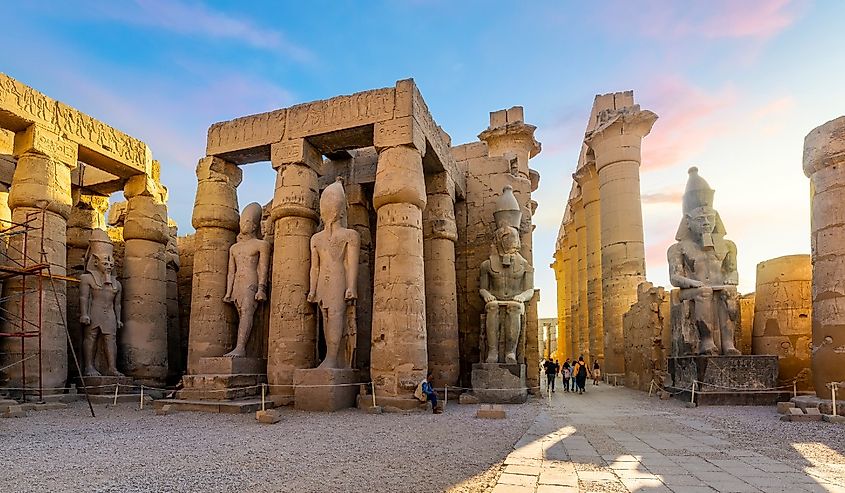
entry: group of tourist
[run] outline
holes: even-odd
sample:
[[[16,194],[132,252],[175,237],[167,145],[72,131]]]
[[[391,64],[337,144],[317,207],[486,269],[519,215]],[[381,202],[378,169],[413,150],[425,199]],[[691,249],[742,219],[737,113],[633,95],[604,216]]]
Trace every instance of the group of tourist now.
[[[567,358],[562,365],[556,360],[543,360],[541,363],[541,371],[545,372],[547,379],[547,390],[550,392],[555,392],[555,384],[559,375],[562,379],[563,387],[565,392],[574,392],[582,394],[586,391],[586,382],[590,373],[592,373],[593,384],[598,385],[601,375],[600,365],[597,361],[593,363],[593,370],[590,372],[584,360],[583,356],[579,356],[577,361],[571,360]]]

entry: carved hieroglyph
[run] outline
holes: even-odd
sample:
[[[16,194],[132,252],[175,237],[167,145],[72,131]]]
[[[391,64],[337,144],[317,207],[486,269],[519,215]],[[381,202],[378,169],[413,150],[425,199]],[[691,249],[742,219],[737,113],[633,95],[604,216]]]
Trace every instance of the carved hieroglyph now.
[[[533,297],[533,268],[519,252],[520,244],[518,227],[521,221],[522,213],[514,196],[512,187],[506,185],[497,203],[497,208],[494,214],[496,225],[494,249],[488,260],[483,262],[480,271],[480,294],[485,303],[486,321],[486,347],[481,351],[486,363],[517,363],[516,353],[525,313],[525,303]],[[499,348],[500,336],[504,339],[505,355],[500,355]]]
[[[246,355],[246,346],[253,328],[254,316],[259,303],[267,300],[267,285],[270,262],[270,244],[259,237],[261,224],[262,208],[260,204],[253,202],[245,207],[240,217],[240,233],[236,242],[229,251],[227,286],[223,301],[235,304],[239,318],[236,343],[235,348],[224,356],[241,357]]]
[[[804,138],[803,172],[810,178],[812,195],[811,239],[813,272],[812,277],[812,294],[813,298],[812,317],[812,369],[814,386],[819,397],[827,399],[831,398],[831,388],[827,385],[836,382],[845,382],[845,284],[842,279],[845,268],[845,185],[845,115],[817,127]]]
[[[318,368],[351,368],[354,363],[357,332],[356,323],[355,303],[357,299],[357,281],[360,246],[360,238],[358,232],[346,227],[346,215],[347,203],[342,183],[337,181],[325,189],[320,199],[320,216],[324,225],[324,229],[312,236],[310,243],[311,257],[309,302],[317,304],[321,311],[323,322],[323,332],[326,344],[326,355]]]
[[[671,315],[673,328],[673,356],[695,355],[740,355],[739,351],[735,348],[734,339],[738,310],[736,247],[733,242],[724,238],[726,231],[718,213],[713,207],[714,190],[698,174],[698,169],[694,167],[689,169],[689,177],[683,200],[683,217],[676,236],[677,243],[671,246],[667,253],[671,283],[680,289]]]
[[[112,272],[114,264],[113,253],[114,247],[107,233],[100,229],[94,229],[91,234],[88,250],[86,254],[86,264],[85,273],[80,276],[79,299],[80,314],[79,319],[84,331],[83,348],[84,365],[83,370],[84,376],[98,376],[102,375],[95,367],[97,348],[102,348],[106,365],[105,372],[111,376],[123,376],[117,369],[117,330],[123,327],[121,319],[121,285]]]

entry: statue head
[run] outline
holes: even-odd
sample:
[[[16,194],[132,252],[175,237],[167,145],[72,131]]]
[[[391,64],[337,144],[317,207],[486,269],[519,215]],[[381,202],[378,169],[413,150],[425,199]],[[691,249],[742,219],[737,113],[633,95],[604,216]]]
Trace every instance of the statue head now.
[[[245,236],[251,236],[258,237],[260,231],[259,229],[261,221],[262,212],[262,208],[260,204],[254,202],[247,205],[243,210],[241,214],[239,223],[240,227],[240,235]]]
[[[676,235],[676,240],[680,241],[690,239],[698,242],[703,246],[713,246],[714,236],[717,240],[722,238],[726,233],[724,226],[718,213],[713,207],[713,198],[715,192],[703,178],[699,176],[697,167],[692,167],[688,170],[689,176],[682,202],[683,211],[684,215]]]
[[[500,255],[512,254],[518,252],[521,246],[519,234],[519,228],[522,216],[522,212],[515,197],[512,186],[508,185],[503,188],[502,193],[496,201],[496,209],[494,213],[494,217],[496,224],[495,239],[497,250]]]
[[[495,233],[497,250],[500,255],[517,253],[521,248],[521,244],[519,235],[519,231],[515,228],[508,226],[497,228]]]
[[[113,244],[106,231],[99,229],[94,229],[92,231],[85,257],[86,261],[86,272],[93,275],[99,286],[102,286],[103,282],[111,279],[114,265],[113,252],[114,248]]]
[[[342,227],[346,228],[346,222],[347,202],[341,178],[339,176],[336,181],[327,187],[323,192],[320,198],[320,216],[325,226],[339,221]]]

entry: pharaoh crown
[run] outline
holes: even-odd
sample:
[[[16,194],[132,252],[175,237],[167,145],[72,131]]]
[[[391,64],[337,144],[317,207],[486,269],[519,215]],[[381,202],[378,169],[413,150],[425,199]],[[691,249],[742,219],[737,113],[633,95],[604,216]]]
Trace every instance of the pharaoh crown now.
[[[494,215],[495,221],[498,228],[505,226],[509,226],[514,228],[519,229],[522,216],[522,212],[514,195],[512,186],[508,185],[503,188],[502,194],[497,200]]]

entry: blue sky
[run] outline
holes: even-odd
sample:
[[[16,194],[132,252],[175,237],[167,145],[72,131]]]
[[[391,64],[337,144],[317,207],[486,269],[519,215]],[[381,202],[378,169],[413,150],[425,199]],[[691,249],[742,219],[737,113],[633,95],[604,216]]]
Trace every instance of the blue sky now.
[[[688,167],[695,164],[716,191],[716,203],[731,238],[738,244],[741,290],[754,291],[755,264],[770,257],[809,252],[809,185],[801,170],[802,139],[812,128],[845,113],[845,29],[845,1],[758,0],[561,2],[415,1],[204,2],[183,0],[5,2],[0,70],[147,142],[162,165],[163,180],[171,192],[170,213],[188,233],[195,188],[194,166],[204,153],[205,133],[210,123],[302,102],[395,84],[395,80],[414,77],[436,119],[457,143],[472,141],[487,125],[489,111],[523,104],[527,121],[538,126],[537,135],[545,150],[531,164],[542,174],[534,244],[538,286],[543,290],[540,316],[555,316],[554,275],[548,267],[593,95],[633,88],[637,102],[661,117],[643,144],[642,182],[648,279],[667,286],[666,248],[672,241],[680,216],[680,196]],[[269,201],[274,177],[268,165],[249,165],[239,192],[241,203]]]

